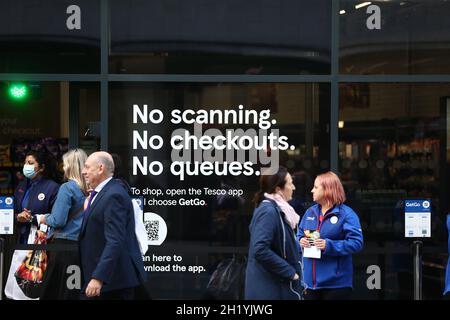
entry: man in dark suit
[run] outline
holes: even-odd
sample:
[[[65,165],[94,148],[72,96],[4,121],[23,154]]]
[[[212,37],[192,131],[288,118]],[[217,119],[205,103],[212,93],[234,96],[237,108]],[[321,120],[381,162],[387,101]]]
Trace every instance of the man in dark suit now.
[[[82,298],[111,299],[134,299],[134,289],[144,282],[145,274],[143,262],[135,232],[134,212],[131,199],[122,184],[117,180],[113,179],[114,163],[111,155],[105,152],[95,152],[89,156],[85,163],[82,173],[89,187],[93,190],[90,194],[79,237],[80,256],[83,284],[81,290]]]

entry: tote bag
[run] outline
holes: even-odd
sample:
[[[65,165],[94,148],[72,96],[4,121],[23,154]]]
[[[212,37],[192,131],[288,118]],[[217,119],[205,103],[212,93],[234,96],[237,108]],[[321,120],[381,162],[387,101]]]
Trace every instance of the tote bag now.
[[[18,300],[38,300],[39,298],[43,278],[47,265],[47,255],[45,250],[15,250],[13,255],[9,272],[5,288],[5,294],[9,299]],[[47,235],[47,229],[45,225],[43,225],[39,231],[36,226],[31,226],[27,244],[45,244]]]

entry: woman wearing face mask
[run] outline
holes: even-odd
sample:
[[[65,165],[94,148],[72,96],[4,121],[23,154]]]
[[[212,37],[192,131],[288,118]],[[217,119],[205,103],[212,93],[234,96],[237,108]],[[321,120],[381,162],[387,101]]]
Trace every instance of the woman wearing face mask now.
[[[246,271],[245,292],[245,298],[252,300],[277,300],[286,299],[301,300],[301,288],[300,279],[301,275],[300,256],[300,248],[296,239],[294,231],[299,221],[299,216],[288,203],[292,196],[294,188],[291,176],[284,167],[280,167],[277,173],[272,175],[261,175],[260,182],[260,190],[254,197],[255,208],[249,229],[251,234],[249,247],[248,262]]]
[[[352,287],[353,268],[352,263],[352,255],[363,248],[363,237],[359,219],[356,213],[349,207],[343,204],[346,200],[343,187],[337,175],[331,172],[327,172],[316,177],[312,191],[314,200],[317,204],[309,208],[303,217],[298,230],[298,236],[300,244],[304,251],[303,258],[304,283],[305,287],[304,296],[305,300],[341,300],[350,298]],[[308,257],[305,248],[310,248],[312,244],[321,252],[320,257],[313,255]]]
[[[44,214],[50,212],[56,197],[60,185],[54,180],[58,181],[58,171],[53,156],[46,152],[42,151],[30,151],[26,156],[23,169],[23,173],[26,179],[20,182],[15,191],[14,203],[16,216],[16,220],[18,224],[19,244],[27,244],[27,242],[32,223],[37,226],[38,222],[36,218],[36,214]]]

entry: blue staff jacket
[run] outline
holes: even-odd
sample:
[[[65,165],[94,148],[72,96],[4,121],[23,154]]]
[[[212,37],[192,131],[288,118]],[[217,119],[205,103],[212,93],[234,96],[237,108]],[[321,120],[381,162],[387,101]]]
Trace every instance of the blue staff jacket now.
[[[305,287],[309,289],[339,288],[352,287],[353,274],[352,255],[363,248],[363,237],[360,222],[356,213],[349,207],[343,204],[334,207],[326,213],[320,224],[321,209],[320,205],[316,204],[308,209],[302,219],[299,226],[297,235],[300,240],[304,235],[305,230],[320,231],[320,238],[326,240],[326,248],[322,253],[320,259],[310,258],[303,257],[304,279]]]
[[[15,191],[14,198],[14,207],[16,219],[17,220],[17,215],[22,212],[25,207],[30,210],[33,217],[33,224],[37,225],[36,216],[38,214],[45,214],[51,211],[60,185],[52,180],[44,178],[38,178],[34,181],[27,179],[19,183],[19,184]],[[31,223],[18,223],[19,243],[26,244],[28,239],[29,231],[31,227]],[[28,189],[30,189],[27,203],[23,203],[23,200]]]

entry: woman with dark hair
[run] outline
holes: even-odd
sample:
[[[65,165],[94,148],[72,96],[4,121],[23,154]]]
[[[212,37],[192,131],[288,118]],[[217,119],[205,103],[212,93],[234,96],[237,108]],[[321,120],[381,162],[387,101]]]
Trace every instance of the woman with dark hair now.
[[[45,151],[31,151],[26,154],[23,170],[24,180],[20,182],[15,191],[14,198],[14,204],[16,219],[18,225],[19,243],[23,245],[27,243],[32,223],[36,227],[38,223],[36,217],[37,214],[45,214],[51,211],[60,185],[54,180],[58,180],[59,175],[54,157]]]
[[[270,300],[292,299],[301,300],[301,289],[300,280],[301,272],[299,248],[294,231],[299,221],[299,216],[287,202],[292,198],[294,187],[291,176],[284,167],[280,167],[277,173],[272,175],[262,175],[260,179],[260,188],[254,199],[255,208],[250,225],[250,239],[248,263],[246,271],[245,298],[253,300]]]

